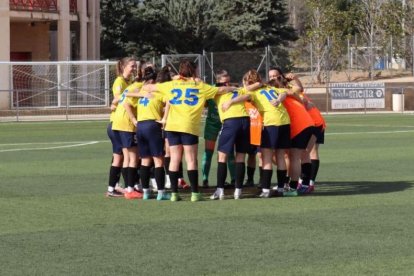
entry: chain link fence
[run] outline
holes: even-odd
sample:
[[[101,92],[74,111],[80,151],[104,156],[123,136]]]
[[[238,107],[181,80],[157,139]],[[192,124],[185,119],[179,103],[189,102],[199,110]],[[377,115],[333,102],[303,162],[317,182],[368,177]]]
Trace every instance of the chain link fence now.
[[[116,62],[102,61],[92,62],[0,62],[0,121],[29,119],[35,120],[37,116],[42,116],[48,119],[54,119],[89,118],[97,113],[108,114],[111,97],[111,86],[115,78],[115,68]]]
[[[116,62],[106,61],[80,61],[78,62],[0,62],[0,121],[49,120],[106,119],[110,115],[109,106],[112,99],[111,85],[116,77],[115,72]],[[414,82],[382,83],[381,91],[377,90],[378,83],[344,82],[327,82],[318,86],[306,82],[306,76],[299,72],[305,86],[305,90],[319,109],[326,113],[339,112],[344,113],[361,112],[365,113],[376,112],[400,112],[405,113],[414,111]],[[228,70],[234,83],[241,84],[242,77],[249,69],[256,69],[261,75],[263,80],[267,80],[267,72],[271,66],[288,67],[287,49],[276,49],[272,46],[248,51],[216,52],[199,54],[190,56],[198,63],[200,75],[207,83],[215,83],[215,72],[220,69]],[[164,62],[172,64],[177,67],[180,59],[189,57],[189,55],[168,55]]]

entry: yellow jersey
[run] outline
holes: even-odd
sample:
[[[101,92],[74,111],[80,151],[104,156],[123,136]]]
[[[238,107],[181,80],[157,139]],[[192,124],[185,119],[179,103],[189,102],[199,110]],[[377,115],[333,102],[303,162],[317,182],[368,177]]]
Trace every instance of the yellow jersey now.
[[[244,103],[245,102],[240,102],[232,104],[229,108],[229,109],[224,112],[222,110],[222,104],[240,95],[245,94],[245,90],[243,89],[239,89],[229,93],[222,94],[216,96],[215,99],[221,122],[222,122],[226,119],[231,118],[245,117],[249,117],[249,115],[246,110]]]
[[[130,132],[135,132],[136,128],[132,121],[131,121],[125,108],[123,103],[129,103],[132,107],[133,112],[136,118],[137,112],[138,98],[126,97],[128,91],[132,91],[138,88],[142,87],[143,83],[141,82],[135,82],[128,86],[123,92],[118,103],[113,119],[112,129],[114,130]]]
[[[149,99],[147,98],[141,98],[138,100],[137,113],[137,121],[154,120],[161,120],[163,113],[164,104],[166,101],[166,99],[162,94],[158,93],[153,93],[154,97]]]
[[[129,81],[125,80],[122,76],[118,76],[115,80],[112,87],[113,97],[115,98],[119,98],[124,90],[125,90],[130,83]],[[110,123],[111,121],[112,123],[115,112],[115,110],[111,112],[110,119]]]
[[[263,118],[263,126],[278,126],[283,125],[290,124],[290,119],[287,111],[284,106],[280,104],[276,107],[271,104],[271,101],[277,99],[280,93],[284,93],[288,92],[284,89],[280,89],[268,86],[266,86],[250,92],[250,94],[256,106]]]
[[[200,132],[200,122],[206,99],[213,99],[220,88],[208,85],[203,82],[190,79],[179,79],[157,84],[156,85],[157,90],[164,95],[170,104],[168,116],[165,128],[166,131],[173,131],[187,133],[198,136]]]

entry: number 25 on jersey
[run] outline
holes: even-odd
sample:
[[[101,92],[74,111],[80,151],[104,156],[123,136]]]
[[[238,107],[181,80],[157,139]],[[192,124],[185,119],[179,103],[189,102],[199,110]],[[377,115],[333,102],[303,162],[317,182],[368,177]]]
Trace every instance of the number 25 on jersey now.
[[[184,103],[185,104],[191,106],[197,105],[199,101],[199,97],[198,96],[199,90],[197,89],[191,88],[187,88],[184,93],[182,89],[175,89],[171,90],[171,93],[175,95],[174,96],[169,102],[173,105],[179,105]],[[184,95],[184,97],[183,98],[183,93]]]

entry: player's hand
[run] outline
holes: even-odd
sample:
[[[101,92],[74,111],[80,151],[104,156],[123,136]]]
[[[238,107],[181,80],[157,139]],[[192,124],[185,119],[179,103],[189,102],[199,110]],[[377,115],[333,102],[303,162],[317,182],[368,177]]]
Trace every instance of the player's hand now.
[[[290,81],[296,78],[296,77],[297,76],[292,73],[289,73],[285,74],[285,80],[286,78],[289,82]]]
[[[276,99],[275,99],[270,102],[273,106],[277,107],[281,102],[279,101],[281,100]]]
[[[110,109],[112,110],[110,111],[115,111],[117,106],[116,104],[112,103],[111,104]]]
[[[161,128],[164,129],[165,128],[166,120],[164,119],[160,119],[162,120],[157,120],[156,122],[162,125]]]

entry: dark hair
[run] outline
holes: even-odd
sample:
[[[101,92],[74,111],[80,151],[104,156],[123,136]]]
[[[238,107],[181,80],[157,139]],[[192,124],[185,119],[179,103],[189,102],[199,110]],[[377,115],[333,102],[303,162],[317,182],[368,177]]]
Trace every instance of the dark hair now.
[[[171,81],[171,75],[170,68],[168,66],[164,66],[159,72],[157,75],[156,82],[158,83],[162,83],[167,81]]]
[[[279,67],[270,67],[269,71],[275,70],[276,72],[277,70],[280,75],[284,75],[283,70]]]
[[[143,76],[142,79],[146,82],[151,80],[155,81],[157,77],[157,73],[155,72],[154,68],[150,67],[146,67],[143,72]]]
[[[189,60],[184,60],[180,62],[179,69],[179,74],[183,77],[193,77],[193,78],[197,77],[196,70],[196,68],[195,63]]]
[[[223,69],[221,69],[217,71],[216,74],[216,82],[218,83],[219,80],[224,77],[228,77],[229,75],[227,71]]]

